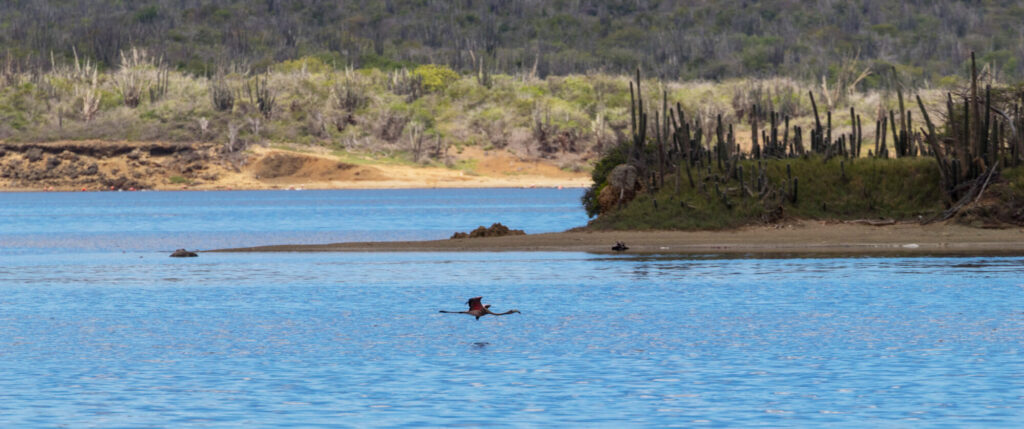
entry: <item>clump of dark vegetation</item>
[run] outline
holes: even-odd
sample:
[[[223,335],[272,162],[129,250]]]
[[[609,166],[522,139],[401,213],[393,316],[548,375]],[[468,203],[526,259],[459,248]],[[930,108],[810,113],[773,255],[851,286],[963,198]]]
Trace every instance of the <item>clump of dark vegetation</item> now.
[[[480,226],[474,230],[468,233],[462,232],[457,232],[450,238],[453,239],[473,238],[490,237],[497,237],[513,235],[525,235],[524,230],[513,230],[499,223],[495,223],[490,227]]]
[[[222,75],[217,75],[211,80],[209,90],[214,108],[218,111],[226,111],[230,112],[234,107],[235,101],[235,92],[228,84]]]
[[[247,83],[245,89],[249,100],[249,104],[256,107],[257,111],[265,118],[269,120],[273,112],[276,100],[276,96],[273,91],[268,85],[268,77],[264,77],[256,76]]]
[[[169,256],[172,257],[197,257],[198,255],[197,253],[190,251],[187,250],[183,248],[181,248],[176,250]]]
[[[899,111],[878,116],[874,144],[864,157],[862,119],[852,107],[849,112],[849,133],[833,136],[833,111],[820,116],[813,93],[809,94],[815,121],[806,134],[800,126],[789,127],[790,117],[769,111],[767,124],[759,125],[759,105],[750,106],[751,145],[745,153],[737,143],[733,128],[718,115],[713,129],[706,132],[699,118],[688,122],[681,105],[670,107],[663,92],[661,108],[652,115],[646,112],[639,71],[631,92],[631,138],[608,152],[594,170],[595,185],[582,197],[589,214],[600,214],[590,227],[621,229],[680,229],[725,228],[757,223],[774,223],[789,218],[871,219],[884,218],[930,222],[955,218],[985,225],[1024,224],[1024,195],[1020,181],[1024,151],[1024,92],[1019,88],[986,88],[982,97],[972,53],[970,86],[955,99],[948,93],[946,129],[938,130],[920,97],[915,98],[924,126],[913,127],[913,110],[906,107],[902,91],[897,91]],[[622,180],[624,170],[638,179]],[[992,190],[986,199],[981,199],[987,189]],[[994,92],[1002,95],[997,102]]]

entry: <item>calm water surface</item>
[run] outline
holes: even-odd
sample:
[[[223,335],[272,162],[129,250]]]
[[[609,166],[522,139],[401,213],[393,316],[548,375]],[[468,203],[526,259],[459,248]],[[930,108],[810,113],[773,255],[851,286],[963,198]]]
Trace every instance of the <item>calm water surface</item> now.
[[[351,241],[382,241],[444,239],[459,231],[467,231],[496,222],[531,233],[560,231],[585,224],[587,219],[580,205],[581,189],[465,189],[461,190],[415,189],[409,190],[163,192],[9,193],[0,196],[0,252],[14,252],[172,250],[177,248],[206,249],[273,244],[324,243]]]
[[[327,242],[359,237],[378,239],[439,238],[496,221],[532,232],[559,230],[584,223],[576,191],[535,190],[443,191],[236,192],[0,195],[0,426],[140,427],[153,426],[551,426],[616,427],[624,426],[909,427],[1017,426],[1024,417],[1024,258],[694,259],[592,255],[579,253],[416,253],[206,254],[190,259],[168,259],[165,249],[290,242]],[[523,314],[481,319],[436,313],[439,309],[462,310],[466,298],[480,294],[499,311],[517,307]]]

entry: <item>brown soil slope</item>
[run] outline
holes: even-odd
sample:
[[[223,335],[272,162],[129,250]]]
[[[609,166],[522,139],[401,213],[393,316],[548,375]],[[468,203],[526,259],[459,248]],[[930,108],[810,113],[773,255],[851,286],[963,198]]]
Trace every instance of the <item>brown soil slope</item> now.
[[[147,142],[70,141],[42,143],[0,143],[0,191],[37,190],[182,189],[395,188],[464,187],[589,186],[587,174],[566,172],[544,162],[523,160],[510,154],[468,150],[461,157],[480,172],[405,165],[373,164],[373,160],[367,160],[365,165],[348,163],[326,153],[303,153],[254,147],[243,153],[225,153],[215,144]]]
[[[228,172],[235,170],[234,166],[211,146],[153,142],[124,142],[72,141],[67,142],[33,143],[16,144],[8,143],[0,145],[0,189],[14,190],[49,189],[64,190],[85,188],[90,190],[101,189],[153,189],[188,183],[202,184],[206,181],[215,181]]]

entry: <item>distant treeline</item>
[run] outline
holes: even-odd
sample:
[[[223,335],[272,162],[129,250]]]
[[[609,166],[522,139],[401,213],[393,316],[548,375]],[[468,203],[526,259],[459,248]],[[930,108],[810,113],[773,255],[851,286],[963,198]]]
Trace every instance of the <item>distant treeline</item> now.
[[[691,0],[687,1],[645,0],[166,0],[8,0],[0,1],[0,67],[24,70],[50,67],[52,52],[60,62],[71,59],[73,52],[111,68],[120,63],[119,53],[135,46],[163,56],[168,66],[197,75],[210,75],[230,67],[257,72],[282,61],[312,56],[339,67],[394,69],[429,63],[444,64],[463,72],[481,70],[508,74],[529,73],[538,77],[588,72],[627,73],[639,66],[660,79],[716,79],[781,75],[802,80],[856,81],[861,90],[886,86],[885,72],[895,66],[905,82],[917,86],[940,82],[950,76],[963,75],[969,51],[985,52],[979,63],[990,64],[997,79],[1015,81],[1024,78],[1024,5],[1018,0],[858,0],[852,1],[798,0]]]

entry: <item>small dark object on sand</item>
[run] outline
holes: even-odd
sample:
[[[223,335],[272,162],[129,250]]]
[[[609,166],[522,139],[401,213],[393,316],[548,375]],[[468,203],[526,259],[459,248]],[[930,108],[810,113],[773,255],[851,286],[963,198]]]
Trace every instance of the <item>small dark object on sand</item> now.
[[[618,241],[617,241],[615,245],[611,249],[618,252],[621,252],[629,249],[630,248],[623,243],[624,242]]]
[[[194,252],[188,251],[185,249],[177,249],[169,256],[174,257],[196,257],[199,255],[198,254]]]

